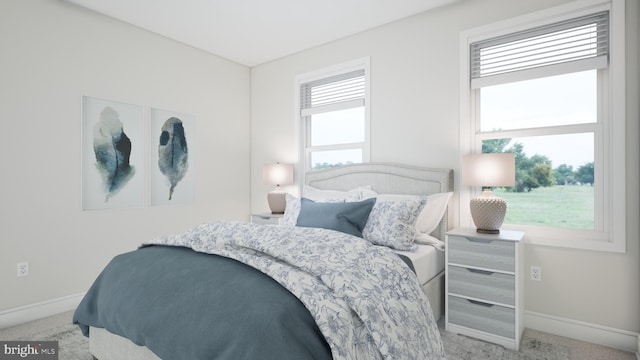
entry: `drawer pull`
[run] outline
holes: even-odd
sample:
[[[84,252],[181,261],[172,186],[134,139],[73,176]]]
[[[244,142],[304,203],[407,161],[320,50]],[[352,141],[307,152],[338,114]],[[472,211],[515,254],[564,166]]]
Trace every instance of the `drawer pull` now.
[[[495,273],[491,271],[481,270],[477,269],[467,268],[468,271],[474,273],[482,274],[487,275],[491,275]]]
[[[486,239],[472,238],[468,237],[470,238],[467,238],[468,241],[473,242],[485,243],[486,244],[491,243],[495,240]]]
[[[490,304],[474,300],[468,299],[467,300],[467,301],[475,305],[479,305],[487,307],[493,307],[494,305],[495,304]]]

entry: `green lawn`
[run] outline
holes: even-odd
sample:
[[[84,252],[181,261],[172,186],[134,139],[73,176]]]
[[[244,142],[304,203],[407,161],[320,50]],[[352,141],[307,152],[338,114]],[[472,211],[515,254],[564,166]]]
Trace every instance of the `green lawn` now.
[[[594,188],[590,186],[557,186],[537,188],[531,191],[522,193],[508,192],[501,188],[494,189],[494,193],[507,201],[507,212],[504,224],[517,224],[536,225],[580,229],[594,229]]]

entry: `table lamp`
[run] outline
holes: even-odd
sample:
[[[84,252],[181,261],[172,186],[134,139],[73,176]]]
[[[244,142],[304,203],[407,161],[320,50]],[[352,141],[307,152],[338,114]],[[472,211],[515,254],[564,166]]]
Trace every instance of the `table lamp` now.
[[[286,203],[285,192],[281,190],[280,185],[288,185],[293,183],[293,165],[289,164],[284,164],[276,163],[274,164],[265,164],[263,170],[263,183],[271,185],[276,185],[276,187],[273,191],[269,192],[267,197],[269,206],[272,214],[283,214],[285,209]]]
[[[515,186],[515,154],[511,153],[489,153],[485,154],[475,154],[463,156],[463,177],[462,181],[464,185],[473,186],[483,186],[483,193],[478,197],[471,199],[470,204],[471,215],[478,232],[498,234],[505,217],[507,205],[505,200],[494,195],[490,188],[494,186]]]

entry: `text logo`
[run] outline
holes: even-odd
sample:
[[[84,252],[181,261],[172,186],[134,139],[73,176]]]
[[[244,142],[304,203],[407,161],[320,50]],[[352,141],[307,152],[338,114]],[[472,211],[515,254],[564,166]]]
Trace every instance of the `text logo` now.
[[[22,359],[35,360],[58,360],[58,341],[0,341],[0,360],[18,360]]]

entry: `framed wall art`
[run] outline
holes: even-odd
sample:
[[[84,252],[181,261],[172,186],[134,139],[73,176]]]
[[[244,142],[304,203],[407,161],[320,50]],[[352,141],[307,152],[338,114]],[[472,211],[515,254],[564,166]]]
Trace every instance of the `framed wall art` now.
[[[82,163],[82,210],[89,210],[119,208],[142,207],[144,202],[144,155],[143,130],[144,110],[142,106],[91,97],[82,96],[82,147],[81,151]]]
[[[196,192],[195,171],[196,150],[195,141],[196,136],[195,127],[196,120],[194,115],[180,113],[152,108],[150,112],[150,167],[151,189],[150,201],[152,206],[174,204],[190,203],[194,201]]]

